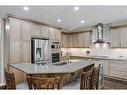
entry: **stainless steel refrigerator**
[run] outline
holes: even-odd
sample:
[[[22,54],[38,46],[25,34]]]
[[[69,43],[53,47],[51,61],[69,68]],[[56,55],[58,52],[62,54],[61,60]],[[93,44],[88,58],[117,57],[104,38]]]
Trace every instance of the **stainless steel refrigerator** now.
[[[32,63],[37,64],[45,64],[49,59],[49,54],[48,56],[49,52],[48,54],[49,49],[48,51],[49,46],[48,42],[49,40],[48,39],[36,38],[32,38],[31,41],[31,55],[32,59],[31,57]]]

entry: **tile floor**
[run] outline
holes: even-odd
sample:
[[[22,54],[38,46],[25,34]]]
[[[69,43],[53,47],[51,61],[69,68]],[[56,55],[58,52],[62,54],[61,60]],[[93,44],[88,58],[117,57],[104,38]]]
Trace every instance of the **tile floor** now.
[[[121,89],[127,89],[127,82],[124,82],[112,79],[105,78],[104,81],[104,88],[102,89],[110,89],[108,90],[113,89],[118,89],[116,90]],[[79,90],[80,88],[80,80],[78,79],[75,81],[70,83],[63,87],[63,90]],[[26,89],[27,91],[28,87],[27,82],[26,82],[22,84],[17,86],[18,91],[19,90]]]

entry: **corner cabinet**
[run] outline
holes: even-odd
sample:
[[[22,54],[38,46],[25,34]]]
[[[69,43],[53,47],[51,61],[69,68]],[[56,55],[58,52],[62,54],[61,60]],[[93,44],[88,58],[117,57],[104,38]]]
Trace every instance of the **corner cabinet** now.
[[[62,33],[62,40],[61,38],[62,42],[63,48],[87,48],[91,46],[91,32],[89,31],[85,31],[83,32],[69,33]]]

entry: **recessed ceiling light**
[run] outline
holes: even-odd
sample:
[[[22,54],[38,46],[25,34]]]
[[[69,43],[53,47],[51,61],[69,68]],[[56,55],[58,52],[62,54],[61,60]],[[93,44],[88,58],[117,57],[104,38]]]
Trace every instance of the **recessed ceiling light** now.
[[[81,20],[81,23],[85,23],[85,21],[83,20]]]
[[[22,8],[25,10],[26,11],[30,10],[29,9],[29,7],[26,6]]]
[[[73,10],[78,11],[79,9],[79,7],[77,6],[73,8],[75,9]]]
[[[61,22],[63,20],[59,19],[58,18],[57,22]]]

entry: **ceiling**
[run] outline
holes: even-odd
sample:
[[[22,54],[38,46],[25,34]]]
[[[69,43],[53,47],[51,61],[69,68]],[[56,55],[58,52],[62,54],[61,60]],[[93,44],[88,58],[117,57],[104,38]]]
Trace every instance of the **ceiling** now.
[[[23,6],[0,6],[0,15],[2,18],[5,14],[9,13],[14,15],[23,17],[27,18],[41,22],[48,24],[55,27],[61,27],[63,30],[68,31],[72,31],[76,29],[79,29],[85,27],[96,25],[98,23],[109,23],[123,20],[127,20],[127,6],[79,6],[79,11],[74,11],[73,6],[46,6],[42,5],[44,6],[27,6],[29,7],[29,11],[25,11],[23,10]],[[57,19],[62,19],[62,22],[57,23]],[[80,23],[81,20],[84,20],[85,22],[84,24]]]

